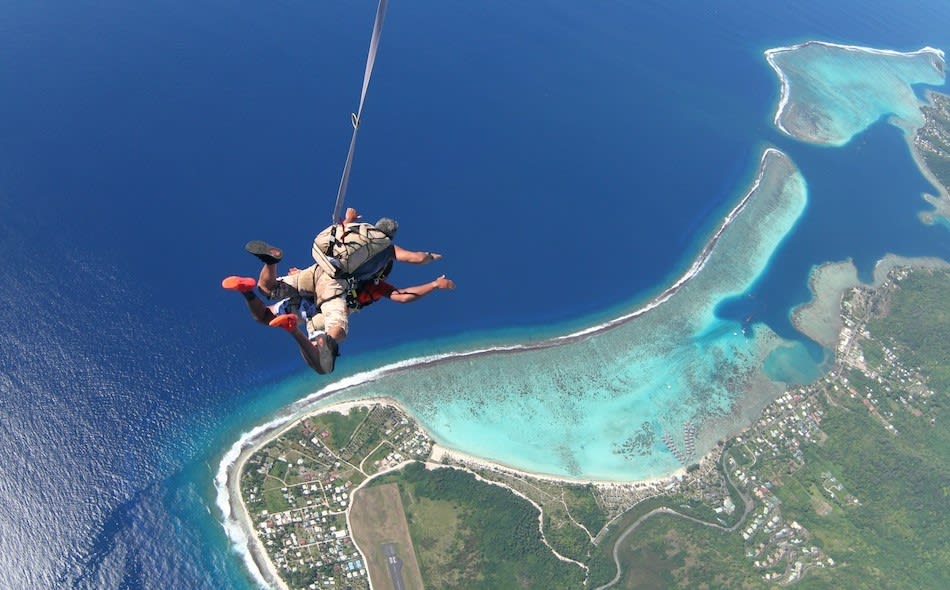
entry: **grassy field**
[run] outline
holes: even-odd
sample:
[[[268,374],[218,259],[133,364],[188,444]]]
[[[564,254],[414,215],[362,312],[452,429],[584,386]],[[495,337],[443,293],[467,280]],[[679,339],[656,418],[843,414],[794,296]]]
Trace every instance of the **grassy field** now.
[[[584,572],[579,566],[561,561],[543,544],[539,529],[537,508],[505,489],[477,481],[472,475],[453,469],[426,470],[421,464],[411,464],[399,472],[384,476],[381,481],[398,483],[423,577],[428,587],[441,589],[460,588],[475,590],[577,590],[583,587]]]
[[[422,578],[410,536],[399,490],[397,484],[387,484],[379,486],[363,488],[356,493],[350,515],[353,538],[366,556],[368,568],[373,587],[379,590],[391,590],[393,586],[383,545],[392,543],[396,548],[396,553],[402,561],[402,579],[407,590],[422,590],[423,586]]]
[[[411,511],[413,538],[424,564],[425,579],[431,588],[456,588],[465,587],[464,582],[467,576],[478,577],[476,572],[454,567],[455,554],[461,549],[460,541],[467,536],[467,531],[459,531],[459,519],[453,502],[424,498],[413,498]]]
[[[330,412],[313,417],[311,421],[317,432],[325,431],[329,433],[329,440],[324,441],[334,449],[338,450],[344,447],[356,429],[370,412],[367,408],[358,407],[350,409],[346,415],[336,412]]]
[[[870,321],[870,332],[876,343],[868,360],[876,365],[886,362],[881,342],[895,352],[905,367],[919,367],[934,394],[913,396],[907,408],[900,399],[917,379],[907,379],[886,386],[853,370],[845,373],[851,386],[863,395],[852,398],[843,385],[824,410],[821,443],[803,445],[804,465],[790,473],[786,466],[760,461],[752,472],[771,482],[784,518],[802,524],[810,533],[807,544],[819,547],[836,562],[834,567],[810,569],[794,587],[805,589],[942,589],[948,587],[950,564],[950,430],[944,426],[950,401],[950,273],[919,271],[902,280],[887,307],[889,315]],[[618,547],[623,575],[615,588],[755,588],[766,587],[738,533],[729,534],[666,515],[651,517]],[[635,509],[610,528],[614,531],[598,548],[591,566],[593,588],[607,581],[616,571],[609,555],[616,535],[651,507],[650,503]],[[879,416],[869,411],[864,394],[880,401],[881,411],[897,431],[889,431]],[[739,447],[734,454],[742,463],[751,457]]]
[[[626,539],[621,548],[622,578],[614,588],[628,590],[660,590],[670,588],[696,588],[752,589],[768,587],[758,577],[750,574],[748,560],[744,558],[741,538],[736,535],[697,525],[670,515],[658,515],[645,522],[637,532]]]

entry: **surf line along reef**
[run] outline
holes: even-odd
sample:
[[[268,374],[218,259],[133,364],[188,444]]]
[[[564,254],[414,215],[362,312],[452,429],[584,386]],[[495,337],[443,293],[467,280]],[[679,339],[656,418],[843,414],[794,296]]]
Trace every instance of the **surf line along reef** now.
[[[886,400],[870,399],[869,412],[854,400],[853,369],[870,375],[885,369],[865,360],[854,336],[867,330],[868,310],[888,308],[876,299],[889,298],[910,275],[905,265],[921,266],[914,260],[889,259],[875,274],[874,290],[861,287],[845,294],[835,370],[813,385],[794,387],[770,404],[749,432],[733,438],[683,473],[651,481],[579,483],[509,469],[432,444],[423,430],[391,400],[369,399],[331,405],[286,429],[249,458],[242,470],[241,490],[253,534],[251,553],[268,576],[285,575],[293,588],[332,578],[356,588],[365,588],[367,574],[378,584],[387,578],[387,558],[398,558],[407,584],[443,586],[435,538],[450,538],[494,565],[488,575],[503,569],[507,575],[555,576],[556,582],[531,586],[552,588],[611,587],[623,573],[618,552],[633,546],[621,543],[648,518],[663,513],[691,522],[687,527],[714,528],[743,538],[731,561],[749,560],[747,569],[722,571],[736,583],[749,576],[777,582],[793,582],[809,572],[837,567],[843,555],[850,566],[834,576],[855,577],[854,567],[877,569],[877,556],[868,564],[835,534],[824,550],[813,544],[839,522],[801,526],[801,508],[786,498],[830,464],[808,459],[817,450],[835,456],[850,455],[829,447],[828,436],[837,437],[857,419],[870,439],[887,438],[861,448],[876,453],[898,427],[927,430],[940,406],[935,388],[921,385],[908,397],[895,380],[921,383],[928,379],[898,357],[887,362],[891,395],[881,386],[877,395],[902,396],[904,417],[885,417]],[[855,475],[842,463],[841,481],[832,474],[821,475],[827,499],[846,512],[864,503],[876,511],[892,501],[868,496],[865,487],[851,485]],[[485,525],[498,530],[480,532],[476,521],[450,531],[432,521],[427,510],[440,502],[452,504],[459,511],[493,515]],[[529,516],[536,518],[539,537],[514,535],[514,524]],[[950,281],[947,262],[928,261],[921,277],[940,269],[939,281]],[[516,560],[525,567],[514,573],[508,565],[513,547],[533,558]],[[500,556],[485,547],[482,534],[505,547]],[[931,285],[927,297],[939,299],[940,284]],[[815,293],[819,298],[840,293],[832,280],[829,293]],[[783,477],[771,484],[777,462]],[[865,471],[862,461],[848,460],[852,467]],[[785,490],[788,476],[800,482]],[[421,567],[414,551],[426,556]]]
[[[629,354],[622,354],[631,342],[624,329],[632,330],[633,320],[655,318],[651,323],[639,326],[654,336],[685,317],[682,310],[687,303],[704,304],[703,313],[681,326],[681,333],[717,321],[711,310],[720,297],[742,290],[768,258],[768,254],[804,207],[804,184],[788,159],[775,149],[763,153],[755,183],[723,221],[701,253],[683,276],[649,303],[613,321],[537,345],[477,350],[401,362],[364,375],[357,375],[316,392],[287,409],[284,414],[244,435],[226,454],[216,480],[219,487],[219,506],[225,515],[230,537],[240,546],[248,547],[247,528],[232,518],[241,513],[237,488],[242,465],[256,448],[313,410],[326,405],[327,397],[358,399],[370,391],[402,402],[395,390],[430,391],[436,388],[425,382],[437,378],[443,387],[453,379],[463,381],[466,362],[478,357],[478,365],[490,364],[489,372],[513,372],[513,367],[529,361],[533,366],[552,365],[569,346],[586,347],[605,337],[618,354],[613,363],[621,367],[629,362]],[[535,473],[548,473],[559,479],[630,481],[652,478],[647,469],[656,469],[659,476],[682,469],[682,465],[666,459],[673,456],[659,439],[632,455],[622,447],[635,431],[618,431],[616,439],[602,444],[608,459],[622,470],[602,478],[552,471],[572,468],[570,463],[548,469],[526,469]],[[727,334],[721,330],[697,336],[698,343],[711,342],[719,350],[740,350],[732,355],[749,363],[751,355],[744,347],[760,346],[752,360],[759,365],[780,341],[764,330],[750,339],[731,329]],[[678,351],[668,334],[662,343],[672,355],[679,355],[678,363],[689,364],[703,351]],[[746,369],[745,380],[757,388],[768,387],[777,394],[779,386]],[[678,448],[691,450],[691,459],[698,457],[694,430],[691,439],[674,442]],[[645,400],[631,400],[649,409],[650,404],[668,411],[671,404],[660,405],[655,397]],[[677,426],[681,437],[690,435],[681,418]],[[641,458],[646,466],[635,472],[630,464]],[[739,244],[759,246],[752,249],[735,248]],[[723,276],[739,286],[724,285]],[[596,423],[583,426],[594,429],[601,428]],[[747,255],[757,250],[762,251],[758,257]],[[710,272],[722,266],[724,273]],[[623,399],[613,405],[622,408]],[[723,398],[725,413],[729,404]],[[456,448],[450,442],[441,446]],[[407,403],[405,408],[416,417]],[[684,305],[675,304],[684,297]],[[509,466],[513,462],[498,461]]]
[[[720,301],[745,291],[763,271],[776,248],[801,216],[807,197],[805,180],[781,151],[770,149],[764,153],[755,183],[723,221],[683,275],[653,299],[610,322],[534,345],[465,352],[407,362],[414,370],[398,372],[381,381],[349,387],[340,397],[350,399],[381,394],[402,401],[440,443],[531,472],[590,479],[625,480],[664,474],[681,465],[668,447],[685,447],[685,423],[696,428],[695,449],[701,455],[724,435],[746,426],[782,386],[762,373],[762,366],[796,365],[806,355],[759,324],[751,338],[745,338],[737,324],[716,318],[713,310]],[[913,93],[912,85],[943,83],[943,52],[929,48],[907,54],[819,43],[766,51],[766,58],[777,72],[783,89],[775,120],[788,131],[787,115],[811,97],[828,128],[847,131],[835,137],[851,137],[887,112],[902,113],[891,121],[903,128],[922,124],[922,101]],[[829,89],[839,80],[849,81],[849,92],[836,94]],[[862,85],[851,84],[869,69],[873,73]],[[474,354],[485,354],[475,365],[469,362]],[[864,107],[872,110],[871,116],[859,116]],[[822,67],[807,67],[817,59]]]
[[[441,442],[452,448],[478,448],[477,453],[498,463],[572,480],[632,481],[681,468],[669,448],[693,448],[702,455],[722,434],[747,424],[782,387],[757,370],[770,355],[781,354],[789,347],[763,327],[748,339],[734,325],[714,317],[714,305],[723,298],[743,291],[766,265],[769,257],[804,209],[806,193],[804,180],[782,153],[771,148],[763,154],[755,184],[726,217],[691,266],[673,285],[643,306],[612,321],[538,344],[482,349],[409,360],[341,381],[299,401],[273,422],[247,434],[226,455],[218,480],[227,480],[239,455],[267,434],[325,404],[325,397],[335,393],[340,400],[382,395],[399,401]],[[737,390],[756,391],[761,397],[742,399],[742,415],[736,416]],[[622,418],[631,416],[649,416],[633,430]],[[565,369],[566,356],[576,358],[580,371]],[[636,384],[635,375],[653,375],[649,384]],[[640,342],[623,330],[635,325]],[[588,441],[582,449],[569,446],[568,441]],[[472,384],[478,384],[478,399],[472,399]],[[527,376],[522,369],[527,365],[538,369]],[[563,352],[569,345],[578,347],[568,355]],[[604,409],[592,417],[589,407]],[[698,437],[694,421],[701,424]]]

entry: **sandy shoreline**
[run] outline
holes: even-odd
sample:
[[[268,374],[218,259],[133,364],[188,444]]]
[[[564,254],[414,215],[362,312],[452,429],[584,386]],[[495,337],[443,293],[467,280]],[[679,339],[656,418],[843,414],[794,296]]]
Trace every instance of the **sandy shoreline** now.
[[[850,52],[899,57],[908,57],[925,54],[936,55],[942,62],[946,59],[943,50],[927,46],[913,52],[903,52],[819,41],[808,41],[802,43],[769,49],[764,52],[766,60],[780,80],[780,98],[773,119],[774,126],[789,136],[796,137],[794,133],[787,129],[783,122],[783,118],[790,99],[791,89],[790,81],[782,68],[776,60],[776,56],[785,53],[794,52],[810,46],[820,46],[844,50]],[[798,139],[807,140],[804,138],[798,137]]]
[[[245,562],[257,581],[265,586],[286,588],[257,536],[240,493],[240,478],[248,458],[272,440],[307,416],[380,403],[391,404],[412,417],[410,412],[394,400],[376,397],[344,402],[314,409],[315,404],[354,385],[372,382],[384,376],[418,367],[493,354],[500,354],[547,348],[578,342],[631,321],[666,302],[702,270],[725,231],[743,210],[759,189],[771,157],[788,159],[781,151],[771,147],[763,150],[754,182],[740,200],[724,217],[686,271],[668,287],[637,309],[606,322],[562,336],[551,338],[535,343],[442,354],[394,363],[373,371],[344,378],[292,404],[275,419],[246,433],[224,454],[215,481],[218,492],[218,505],[224,518],[224,527],[236,549],[244,554]],[[621,486],[633,484],[645,487],[668,481],[686,471],[682,468],[660,477],[637,480],[596,480],[532,473],[506,466],[439,445],[437,461],[446,458],[465,464],[519,476],[571,484],[588,483],[603,486]]]
[[[354,386],[373,382],[385,376],[419,367],[493,354],[502,354],[554,347],[581,341],[630,321],[666,302],[702,270],[725,231],[743,210],[760,188],[772,157],[779,159],[775,164],[781,167],[787,157],[778,150],[770,147],[762,152],[757,174],[751,187],[724,217],[686,271],[664,290],[636,309],[595,326],[534,343],[487,348],[435,355],[393,363],[368,372],[346,377],[321,389],[286,407],[275,419],[244,434],[223,457],[215,482],[219,492],[218,504],[224,517],[224,525],[235,548],[242,553],[248,568],[261,585],[285,588],[274,565],[256,534],[240,493],[240,478],[248,458],[274,439],[306,417],[329,412],[345,412],[354,407],[366,407],[379,403],[393,406],[422,424],[410,411],[397,401],[389,398],[373,397],[342,401],[320,407],[328,398]],[[483,470],[516,477],[571,484],[590,484],[605,488],[629,487],[646,488],[668,484],[687,470],[681,468],[658,477],[624,480],[598,480],[530,472],[469,454],[437,443],[433,448],[429,462],[454,464],[458,467]]]
[[[617,480],[601,480],[586,478],[575,478],[530,472],[475,456],[435,443],[429,461],[435,463],[445,463],[449,466],[458,465],[476,469],[480,469],[544,481],[568,484],[591,484],[598,487],[636,484],[646,486],[669,482],[679,476],[685,475],[687,469],[682,467],[662,476],[650,478],[625,481]]]
[[[245,561],[257,581],[263,586],[288,590],[287,584],[280,578],[277,568],[262,543],[252,522],[240,490],[240,479],[247,461],[250,457],[285,432],[296,426],[302,419],[332,412],[347,414],[352,408],[369,407],[377,404],[391,406],[411,417],[412,413],[395,399],[384,397],[372,397],[356,400],[349,400],[331,404],[310,412],[304,416],[286,421],[258,433],[242,447],[239,454],[227,471],[226,486],[229,516],[240,529],[246,543]],[[434,443],[428,462],[443,464],[449,468],[480,469],[511,476],[567,484],[588,484],[607,488],[634,485],[641,487],[665,485],[686,474],[686,468],[680,468],[663,476],[628,481],[598,480],[587,478],[572,478],[529,472],[472,455]],[[232,541],[236,541],[232,531],[228,531]]]
[[[251,456],[285,432],[296,426],[301,419],[331,412],[347,413],[351,409],[357,407],[368,407],[378,403],[392,405],[402,410],[401,406],[393,400],[386,398],[368,398],[360,400],[339,402],[310,412],[300,417],[295,416],[265,428],[245,441],[238,441],[241,445],[239,454],[226,470],[226,479],[225,483],[228,512],[225,516],[226,520],[230,518],[240,529],[246,548],[245,561],[254,577],[262,586],[287,590],[289,586],[279,577],[278,570],[260,540],[251,519],[240,490],[240,479],[247,461]],[[235,530],[226,528],[229,538],[237,545],[242,540]],[[218,484],[222,474],[219,469]]]

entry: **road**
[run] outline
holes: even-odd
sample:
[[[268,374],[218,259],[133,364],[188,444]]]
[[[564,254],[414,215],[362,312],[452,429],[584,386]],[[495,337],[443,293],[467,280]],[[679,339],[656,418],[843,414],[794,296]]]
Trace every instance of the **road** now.
[[[729,528],[713,523],[707,522],[691,516],[682,514],[666,507],[659,507],[650,511],[639,518],[623,532],[614,544],[613,557],[617,571],[615,577],[607,583],[596,588],[595,590],[606,590],[619,582],[623,574],[622,567],[619,557],[619,552],[622,542],[640,526],[644,521],[657,514],[667,514],[675,516],[706,526],[718,529],[727,532],[734,532],[744,521],[754,507],[754,502],[733,484],[725,463],[726,456],[729,449],[725,448],[719,458],[720,466],[728,484],[740,495],[745,505],[742,517]]]

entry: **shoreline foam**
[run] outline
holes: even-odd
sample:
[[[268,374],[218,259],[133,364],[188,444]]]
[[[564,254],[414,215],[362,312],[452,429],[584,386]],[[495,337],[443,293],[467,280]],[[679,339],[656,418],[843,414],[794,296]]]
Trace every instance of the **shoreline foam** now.
[[[252,443],[242,448],[232,463],[224,484],[226,494],[225,505],[219,492],[218,502],[219,508],[227,507],[225,530],[239,554],[243,555],[245,564],[260,587],[288,590],[287,584],[283,581],[255,529],[240,490],[240,478],[247,460],[253,455],[282,434],[296,426],[299,420],[295,419],[274,425],[267,424],[264,431],[257,433]],[[475,456],[434,443],[426,465],[467,470],[480,469],[512,476],[566,484],[589,484],[600,487],[614,487],[634,483],[639,487],[667,485],[686,474],[686,468],[681,468],[663,476],[625,482],[608,480],[578,479],[530,472]],[[411,411],[397,400],[387,397],[371,397],[332,403],[309,412],[305,417],[312,417],[334,412],[346,414],[352,408],[368,408],[378,404],[391,406],[415,419]],[[540,508],[535,503],[513,488],[503,482],[492,481],[488,483],[506,488]],[[357,489],[378,476],[388,472],[384,471],[367,478]],[[216,486],[222,473],[219,468]],[[711,449],[700,461],[708,457]]]
[[[239,529],[249,523],[239,488],[239,479],[247,457],[306,415],[334,411],[343,407],[366,406],[375,400],[394,405],[408,414],[413,415],[403,404],[389,398],[364,398],[316,408],[312,407],[332,395],[355,386],[373,382],[385,376],[423,366],[429,366],[460,359],[548,348],[584,340],[641,316],[665,303],[702,270],[724,231],[743,209],[763,178],[765,161],[770,153],[782,153],[769,147],[761,156],[759,170],[752,187],[723,220],[687,270],[668,287],[635,310],[594,326],[531,344],[491,347],[433,355],[392,363],[378,369],[353,375],[323,388],[290,405],[274,419],[246,433],[224,454],[215,481],[218,492],[218,505],[224,517],[224,527],[239,553],[243,553],[250,570],[261,584],[272,584],[273,566],[266,552],[250,544],[246,532]],[[766,59],[782,80],[782,95],[775,117],[775,126],[789,135],[793,135],[783,126],[781,119],[789,101],[790,81],[773,59],[776,54],[814,44],[871,54],[894,56],[911,56],[930,52],[943,60],[945,56],[941,50],[927,47],[914,52],[900,52],[813,41],[793,46],[766,50]],[[477,457],[439,444],[433,448],[433,461],[446,458],[488,469],[512,472],[535,478],[571,483],[601,483],[615,485],[625,483],[621,481],[584,479],[534,473]],[[906,259],[888,256],[880,261],[875,269],[875,277],[908,260],[929,260],[931,265],[946,266],[946,262],[939,259]],[[668,480],[673,474],[658,478],[629,480],[655,483]],[[257,538],[252,527],[248,527],[252,538]],[[270,568],[266,575],[256,568]]]
[[[273,564],[258,543],[240,494],[240,476],[247,458],[304,416],[324,411],[322,407],[313,407],[330,396],[354,386],[373,382],[385,376],[418,367],[439,364],[452,360],[554,347],[580,341],[614,328],[655,309],[666,302],[703,269],[723,234],[747,205],[760,186],[766,172],[770,156],[787,157],[774,147],[762,152],[756,177],[751,187],[723,219],[687,270],[667,288],[633,311],[588,328],[535,343],[486,348],[434,355],[392,363],[378,369],[346,377],[319,390],[290,405],[273,419],[243,434],[224,454],[214,481],[217,489],[217,504],[223,519],[222,524],[236,551],[244,556],[245,563],[257,582],[263,585],[279,584],[279,576],[274,579]],[[677,469],[660,477],[634,478],[627,480],[598,480],[590,478],[572,478],[525,471],[476,457],[439,444],[440,457],[446,456],[531,477],[571,483],[600,483],[608,485],[637,482],[647,484],[668,479],[681,471]],[[353,405],[367,405],[373,397],[341,403]],[[398,406],[411,416],[410,411],[397,402]]]
[[[803,141],[807,141],[815,143],[824,143],[813,138],[803,137],[789,130],[783,122],[789,103],[792,90],[789,78],[776,60],[776,56],[797,51],[812,46],[818,46],[842,50],[855,53],[895,57],[911,57],[928,54],[936,56],[945,64],[945,55],[943,50],[927,46],[913,52],[903,52],[892,50],[880,49],[818,41],[808,41],[803,43],[769,49],[764,52],[766,60],[778,77],[781,85],[780,97],[773,120],[774,126],[787,135]]]

